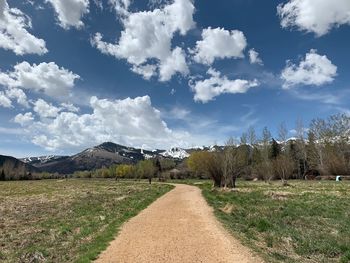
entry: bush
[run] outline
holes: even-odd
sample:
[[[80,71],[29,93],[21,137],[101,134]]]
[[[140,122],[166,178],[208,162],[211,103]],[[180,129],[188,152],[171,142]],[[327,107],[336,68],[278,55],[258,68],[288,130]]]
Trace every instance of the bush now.
[[[89,171],[76,171],[75,173],[74,171],[73,177],[78,178],[90,178],[92,177],[92,173]]]
[[[116,173],[116,179],[121,178],[130,178],[134,177],[135,171],[135,167],[132,165],[120,165],[115,168]]]
[[[154,165],[152,160],[145,160],[139,162],[136,167],[136,173],[138,178],[143,179],[150,178],[154,177],[154,176],[156,172],[156,168]]]

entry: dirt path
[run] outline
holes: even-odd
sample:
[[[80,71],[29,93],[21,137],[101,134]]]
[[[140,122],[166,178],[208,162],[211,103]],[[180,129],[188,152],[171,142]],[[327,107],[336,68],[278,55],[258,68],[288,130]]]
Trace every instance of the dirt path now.
[[[119,235],[100,256],[96,263],[154,263],[163,262],[170,263],[174,262],[189,263],[199,262],[206,263],[237,262],[241,263],[248,262],[263,262],[258,258],[253,256],[250,251],[227,233],[214,217],[212,210],[207,204],[202,196],[199,188],[193,186],[183,185],[176,185],[176,188],[163,196],[138,215],[130,220],[123,226]]]

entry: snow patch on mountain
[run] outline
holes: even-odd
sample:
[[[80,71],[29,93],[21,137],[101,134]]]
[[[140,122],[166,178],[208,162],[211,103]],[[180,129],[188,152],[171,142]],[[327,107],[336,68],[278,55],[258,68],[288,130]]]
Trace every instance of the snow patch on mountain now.
[[[46,156],[32,157],[28,157],[20,159],[22,162],[27,163],[37,162],[41,163],[45,163],[49,161],[56,160],[61,158],[65,156],[48,155]]]
[[[188,152],[183,149],[176,147],[174,147],[170,149],[159,154],[165,157],[169,157],[179,159],[184,159],[189,157],[191,155]]]

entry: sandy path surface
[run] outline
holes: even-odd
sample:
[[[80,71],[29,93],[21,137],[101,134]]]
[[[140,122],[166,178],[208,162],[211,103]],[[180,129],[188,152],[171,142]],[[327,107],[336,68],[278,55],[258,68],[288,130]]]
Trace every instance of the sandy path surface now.
[[[199,262],[206,263],[237,262],[241,263],[248,262],[263,262],[262,260],[254,256],[247,248],[243,246],[229,234],[225,230],[215,218],[211,209],[202,196],[199,188],[193,186],[183,185],[176,185],[176,188],[171,191],[160,198],[138,215],[124,224],[118,236],[100,256],[95,262],[100,263],[156,263],[160,262],[173,263],[171,262],[192,263]]]

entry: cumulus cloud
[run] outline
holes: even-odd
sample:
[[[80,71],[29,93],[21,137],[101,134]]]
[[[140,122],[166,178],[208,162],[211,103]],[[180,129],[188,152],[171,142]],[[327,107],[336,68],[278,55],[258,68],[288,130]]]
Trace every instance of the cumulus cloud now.
[[[48,103],[42,99],[38,99],[34,104],[34,106],[33,110],[42,118],[53,118],[57,116],[61,109],[61,108],[56,107],[51,104]]]
[[[144,79],[149,80],[154,76],[157,74],[157,66],[155,65],[146,64],[144,65],[133,65],[133,67],[131,69],[133,72],[138,74],[142,76]]]
[[[131,0],[109,0],[109,2],[113,5],[115,9],[117,14],[124,16],[128,15],[129,13],[129,11],[128,10],[131,3]]]
[[[56,97],[67,96],[69,92],[74,86],[76,80],[80,78],[80,76],[62,67],[60,67],[53,62],[47,63],[33,64],[31,65],[27,62],[23,62],[14,66],[14,70],[9,72],[0,72],[0,85],[6,86],[10,88],[21,88],[31,90],[38,92],[42,92],[49,96]]]
[[[127,145],[138,147],[144,144],[151,145],[156,148],[173,145],[177,144],[183,137],[183,133],[177,133],[169,129],[161,117],[160,111],[153,107],[149,96],[129,98],[119,100],[114,100],[100,99],[96,97],[91,97],[90,104],[92,111],[91,113],[81,114],[63,111],[52,110],[54,106],[40,100],[41,109],[33,109],[41,115],[50,112],[53,118],[45,118],[35,121],[26,127],[30,132],[32,142],[48,150],[73,149],[84,147],[89,147],[107,141],[113,141]]]
[[[187,65],[184,51],[180,48],[176,47],[167,58],[161,61],[159,68],[160,81],[166,81],[170,80],[172,76],[178,72],[182,73],[183,75],[187,75],[189,72]]]
[[[20,10],[16,8],[10,8],[6,0],[0,0],[0,48],[13,51],[16,55],[33,54],[37,54],[41,55],[48,52],[45,41],[36,37],[28,32],[32,27],[31,19],[25,14]]]
[[[196,47],[192,52],[194,55],[194,60],[199,63],[210,65],[217,59],[232,58],[240,58],[244,57],[243,52],[247,45],[247,41],[242,31],[234,30],[230,31],[222,28],[217,28],[213,29],[210,27],[203,30],[202,33],[202,40],[196,42]]]
[[[20,114],[22,113],[16,115],[14,119],[14,122],[20,124],[21,126],[25,126],[31,124],[34,119],[34,117],[32,113],[33,112],[28,112],[24,114]]]
[[[331,61],[325,55],[321,55],[317,54],[317,50],[311,49],[309,53],[307,53],[304,60],[300,61],[299,65],[294,64],[288,60],[286,67],[282,72],[281,77],[284,82],[283,87],[287,89],[288,88],[298,85],[311,85],[320,86],[329,83],[333,82],[334,78],[337,74],[337,66],[333,65]]]
[[[105,54],[114,56],[118,59],[126,59],[134,72],[140,74],[146,79],[159,75],[160,81],[169,81],[171,77],[177,73],[184,75],[188,74],[188,67],[186,63],[186,59],[185,52],[179,47],[172,48],[172,39],[177,32],[184,36],[194,25],[193,14],[195,9],[191,0],[174,0],[174,2],[163,7],[155,9],[151,11],[143,11],[132,13],[128,11],[130,1],[124,0],[113,0],[118,14],[123,13],[121,20],[124,28],[117,43],[108,43],[102,40],[102,35],[98,32],[91,40],[92,45]]]
[[[29,107],[29,103],[28,103],[26,94],[23,91],[23,90],[16,88],[8,88],[10,89],[6,90],[6,95],[7,95],[9,99],[14,99],[18,102],[17,103],[23,106],[28,108]]]
[[[3,91],[0,91],[0,106],[7,108],[11,108],[12,107],[12,103],[10,99],[6,95]]]
[[[239,79],[233,80],[229,80],[226,76],[222,76],[221,73],[211,68],[206,73],[212,77],[204,80],[195,81],[191,81],[189,84],[193,92],[195,92],[194,99],[197,103],[198,102],[206,103],[212,100],[216,97],[222,94],[228,94],[246,93],[250,88],[258,86],[259,84],[257,80],[250,81],[246,80]]]
[[[262,60],[259,56],[259,53],[254,49],[250,49],[249,52],[249,59],[251,64],[254,64],[263,65],[263,61]]]
[[[281,21],[281,25],[283,28],[292,27],[296,27],[298,30],[315,33],[318,37],[326,34],[333,28],[346,24],[350,25],[350,0],[336,0],[332,1],[328,0],[291,0],[287,3],[281,4],[276,8]]]
[[[71,103],[64,103],[66,102],[60,104],[60,105],[62,109],[70,112],[79,112],[80,109]]]
[[[65,29],[69,29],[70,27],[74,27],[78,29],[85,25],[81,20],[83,16],[89,12],[89,0],[46,0],[46,2],[50,3],[53,7],[57,15],[57,18],[61,27]],[[97,3],[101,4],[98,1]]]

